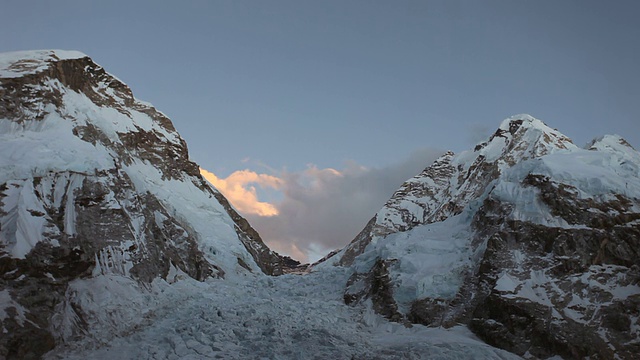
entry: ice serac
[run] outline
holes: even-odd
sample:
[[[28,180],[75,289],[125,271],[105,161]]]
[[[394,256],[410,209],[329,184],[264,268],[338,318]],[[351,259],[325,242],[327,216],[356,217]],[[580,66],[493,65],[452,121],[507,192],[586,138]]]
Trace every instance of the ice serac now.
[[[462,322],[488,343],[521,355],[544,358],[556,355],[566,358],[634,358],[640,351],[640,185],[640,154],[619,136],[609,135],[595,140],[585,148],[579,148],[567,137],[529,115],[518,115],[505,120],[490,138],[473,149],[456,155],[448,152],[400,188],[352,242],[317,268],[331,264],[351,267],[354,272],[347,284],[343,300],[348,303],[370,302],[374,310],[392,320],[448,327]]]
[[[128,87],[80,52],[46,50],[0,54],[0,334],[0,358],[35,358],[60,343],[85,334],[93,316],[84,309],[74,288],[79,280],[112,275],[133,279],[141,284],[148,284],[159,278],[168,280],[179,273],[201,280],[211,277],[233,277],[248,273],[280,274],[285,266],[281,257],[267,248],[255,231],[229,204],[224,197],[201,177],[198,166],[189,159],[186,145],[167,117],[150,105],[136,99]],[[85,292],[93,287],[84,284],[84,300],[92,297]]]

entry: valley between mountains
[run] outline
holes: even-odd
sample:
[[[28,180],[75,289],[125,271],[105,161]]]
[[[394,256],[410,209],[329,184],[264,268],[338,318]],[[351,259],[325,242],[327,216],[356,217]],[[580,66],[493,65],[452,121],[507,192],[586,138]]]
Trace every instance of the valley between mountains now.
[[[640,352],[640,154],[619,135],[605,135],[580,148],[562,133],[528,114],[515,115],[502,121],[490,137],[466,152],[447,152],[403,184],[351,242],[314,264],[302,265],[269,249],[258,234],[217,189],[204,180],[170,120],[152,105],[136,99],[129,88],[86,55],[75,51],[43,50],[0,54],[0,359],[591,359],[635,359]]]

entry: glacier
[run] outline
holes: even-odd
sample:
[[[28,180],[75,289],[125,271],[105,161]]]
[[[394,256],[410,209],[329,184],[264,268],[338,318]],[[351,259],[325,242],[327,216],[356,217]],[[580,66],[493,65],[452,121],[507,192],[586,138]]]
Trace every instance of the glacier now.
[[[420,325],[409,327],[388,321],[367,307],[356,308],[347,306],[342,301],[342,288],[348,277],[347,269],[335,268],[328,271],[319,271],[304,275],[284,275],[276,278],[251,275],[236,281],[212,280],[198,282],[183,274],[171,284],[163,280],[155,281],[150,288],[142,291],[122,278],[102,275],[96,280],[103,286],[98,290],[94,285],[83,282],[72,285],[77,296],[83,297],[82,303],[96,310],[96,324],[110,324],[106,327],[96,326],[94,336],[62,346],[47,354],[46,359],[284,359],[513,359],[520,357],[482,343],[466,327],[442,328],[431,328]]]

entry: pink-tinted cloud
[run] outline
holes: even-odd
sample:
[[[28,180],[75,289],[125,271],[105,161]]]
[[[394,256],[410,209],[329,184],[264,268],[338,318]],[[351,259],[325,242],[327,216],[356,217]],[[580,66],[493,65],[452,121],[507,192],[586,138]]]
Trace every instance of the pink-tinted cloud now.
[[[200,169],[201,174],[223,194],[239,212],[245,215],[255,215],[268,217],[278,215],[279,211],[274,205],[267,202],[262,202],[258,200],[257,192],[254,184],[264,187],[269,187],[275,189],[282,187],[282,180],[277,177],[265,174],[261,174],[248,170],[240,170],[223,179],[219,178],[214,174],[204,169]]]

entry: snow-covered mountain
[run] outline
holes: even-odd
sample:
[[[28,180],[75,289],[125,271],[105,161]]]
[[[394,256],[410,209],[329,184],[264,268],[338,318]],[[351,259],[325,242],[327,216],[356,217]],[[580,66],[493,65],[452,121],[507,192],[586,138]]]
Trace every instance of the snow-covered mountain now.
[[[200,176],[199,167],[189,159],[186,145],[168,118],[150,105],[134,98],[129,88],[82,53],[56,50],[7,53],[0,55],[0,306],[0,357],[28,358],[44,353],[58,343],[85,335],[92,316],[83,301],[99,302],[96,288],[80,280],[105,275],[119,275],[146,285],[159,278],[170,280],[178,274],[185,274],[197,280],[213,277],[232,278],[249,273],[281,274],[286,266],[284,259],[266,247],[256,232],[230,205],[226,199]]]
[[[315,267],[317,271],[337,264],[354,270],[344,293],[344,302],[352,304],[369,303],[376,312],[394,321],[448,327],[463,323],[487,343],[526,357],[544,358],[555,355],[567,358],[632,359],[640,352],[640,154],[619,136],[605,136],[595,140],[584,149],[574,145],[570,139],[529,115],[518,115],[505,120],[491,137],[471,151],[444,154],[432,165],[403,185],[350,244],[332,257]]]
[[[198,166],[188,159],[187,148],[167,117],[148,104],[135,99],[127,85],[107,73],[84,54],[65,51],[34,51],[0,54],[0,359],[206,359],[213,358],[236,359],[262,358],[295,359],[341,358],[372,359],[440,358],[445,359],[516,359],[514,355],[483,343],[463,327],[439,329],[391,323],[368,308],[347,306],[343,301],[343,290],[352,270],[336,267],[303,276],[288,274],[273,278],[296,264],[270,251],[249,224],[200,176]]]
[[[305,275],[283,274],[294,262],[269,250],[244,218],[200,176],[198,166],[189,160],[186,146],[169,119],[149,104],[136,100],[128,87],[80,52],[51,50],[0,54],[0,359],[181,359],[185,358],[362,359],[508,359],[559,356],[566,358],[634,358],[640,349],[640,155],[619,136],[605,136],[580,149],[570,139],[526,114],[506,119],[489,140],[462,154],[446,153],[422,173],[407,181],[349,245],[311,268]]]

